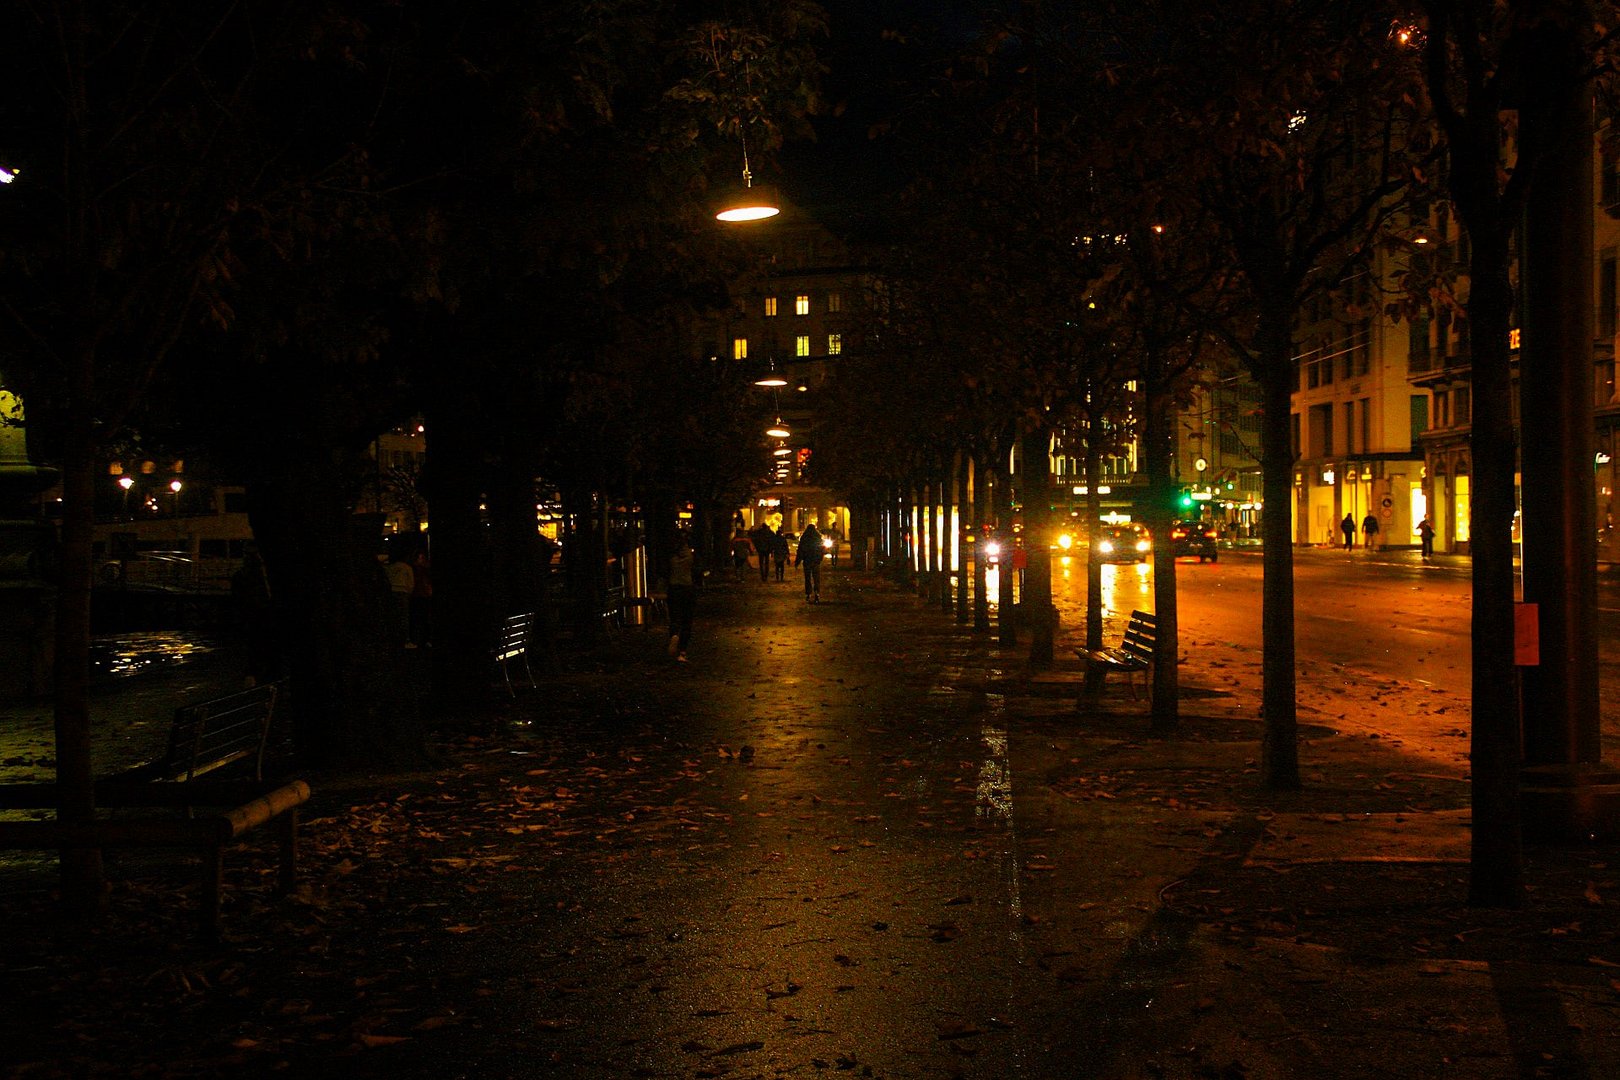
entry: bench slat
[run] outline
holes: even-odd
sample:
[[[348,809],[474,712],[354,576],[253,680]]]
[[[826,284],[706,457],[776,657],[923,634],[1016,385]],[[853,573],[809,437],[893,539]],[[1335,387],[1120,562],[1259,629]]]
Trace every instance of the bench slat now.
[[[1146,674],[1152,667],[1158,620],[1154,614],[1138,610],[1132,612],[1118,646],[1095,650],[1075,650],[1088,666],[1103,675],[1115,671],[1123,672],[1128,676],[1140,672],[1144,673],[1144,683],[1148,682]],[[1130,684],[1133,697],[1136,693],[1134,680]]]

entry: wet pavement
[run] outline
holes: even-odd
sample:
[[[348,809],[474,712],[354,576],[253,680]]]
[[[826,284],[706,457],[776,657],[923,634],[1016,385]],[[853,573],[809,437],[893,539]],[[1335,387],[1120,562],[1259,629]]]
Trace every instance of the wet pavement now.
[[[656,630],[627,629],[503,712],[499,735],[451,742],[444,767],[412,776],[317,779],[306,826],[304,889],[289,901],[263,895],[265,852],[233,855],[222,950],[186,942],[183,921],[152,924],[155,883],[115,896],[115,926],[95,953],[11,942],[0,1011],[36,1036],[0,1046],[18,1076],[737,1077],[1153,1077],[1592,1076],[1620,1074],[1612,850],[1563,853],[1537,864],[1538,909],[1529,915],[1466,909],[1466,761],[1450,731],[1377,733],[1304,724],[1307,792],[1274,796],[1258,789],[1259,729],[1249,663],[1204,647],[1184,665],[1183,728],[1171,738],[1147,737],[1142,704],[1114,686],[1099,708],[1077,713],[1075,662],[1042,672],[877,577],[837,570],[814,606],[794,583],[716,582],[701,597],[689,664],[671,661]],[[126,986],[143,986],[141,1008],[119,1000]],[[99,972],[75,980],[65,956]]]

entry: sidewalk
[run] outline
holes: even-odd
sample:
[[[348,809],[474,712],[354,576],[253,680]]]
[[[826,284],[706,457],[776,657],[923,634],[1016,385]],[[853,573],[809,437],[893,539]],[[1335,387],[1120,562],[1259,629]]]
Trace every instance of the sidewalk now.
[[[794,583],[716,582],[704,591],[689,665],[671,664],[658,631],[627,630],[503,712],[501,737],[446,736],[446,767],[407,776],[315,779],[299,895],[279,901],[267,892],[273,850],[253,846],[228,858],[227,947],[212,952],[188,942],[180,878],[124,865],[110,925],[87,942],[52,938],[43,882],[5,893],[9,924],[0,936],[0,1009],[27,1037],[0,1045],[0,1061],[25,1077],[289,1075],[545,1077],[858,1075],[888,1077],[1588,1077],[1620,1075],[1620,863],[1613,848],[1534,854],[1531,907],[1519,913],[1467,908],[1467,708],[1394,684],[1354,703],[1326,680],[1302,689],[1303,792],[1274,795],[1259,788],[1258,658],[1201,641],[1184,665],[1182,725],[1173,736],[1149,737],[1141,704],[1114,686],[1098,711],[1074,711],[1081,672],[1062,644],[1056,669],[1038,672],[876,576],[838,569],[812,608]]]

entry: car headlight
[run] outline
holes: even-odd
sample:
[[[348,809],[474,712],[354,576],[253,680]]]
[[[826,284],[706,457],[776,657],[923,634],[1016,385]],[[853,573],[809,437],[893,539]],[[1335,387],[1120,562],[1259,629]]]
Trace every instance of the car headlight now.
[[[1112,541],[1106,540],[1100,541],[1099,548],[1103,554],[1108,554],[1114,552],[1114,546]]]
[[[1073,537],[1068,533],[1061,533],[1057,539],[1057,543],[1060,548],[1067,550],[1071,548],[1073,543]]]
[[[1139,539],[1136,544],[1136,551],[1145,553],[1151,550],[1151,542],[1146,539]]]
[[[999,556],[1001,549],[999,543],[992,541],[986,544],[983,550],[987,556],[993,558]]]
[[[831,549],[834,547],[834,543],[833,539],[829,537],[825,537],[822,542],[825,549]]]

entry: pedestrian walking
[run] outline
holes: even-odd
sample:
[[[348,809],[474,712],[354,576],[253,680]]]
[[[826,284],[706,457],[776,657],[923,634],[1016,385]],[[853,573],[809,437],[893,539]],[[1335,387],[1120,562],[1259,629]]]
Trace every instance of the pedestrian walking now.
[[[776,581],[781,582],[785,580],[785,569],[790,556],[789,542],[784,534],[779,530],[772,534],[772,555]]]
[[[1378,519],[1370,512],[1363,518],[1362,527],[1364,549],[1371,550],[1375,548],[1380,530]]]
[[[1435,529],[1426,515],[1416,526],[1420,539],[1421,558],[1427,559],[1432,556],[1433,552]]]
[[[770,567],[774,545],[774,534],[770,528],[761,521],[748,534],[757,557],[761,583],[770,581]]]
[[[806,528],[800,539],[795,557],[795,565],[803,567],[806,600],[811,603],[819,603],[820,576],[820,567],[826,551],[821,534],[812,521]]]
[[[1340,525],[1343,536],[1343,550],[1351,550],[1355,547],[1356,525],[1352,515],[1347,512]]]
[[[697,600],[694,569],[695,555],[685,534],[678,533],[675,543],[675,549],[671,557],[667,591],[670,638],[667,648],[668,654],[678,662],[686,662]]]

